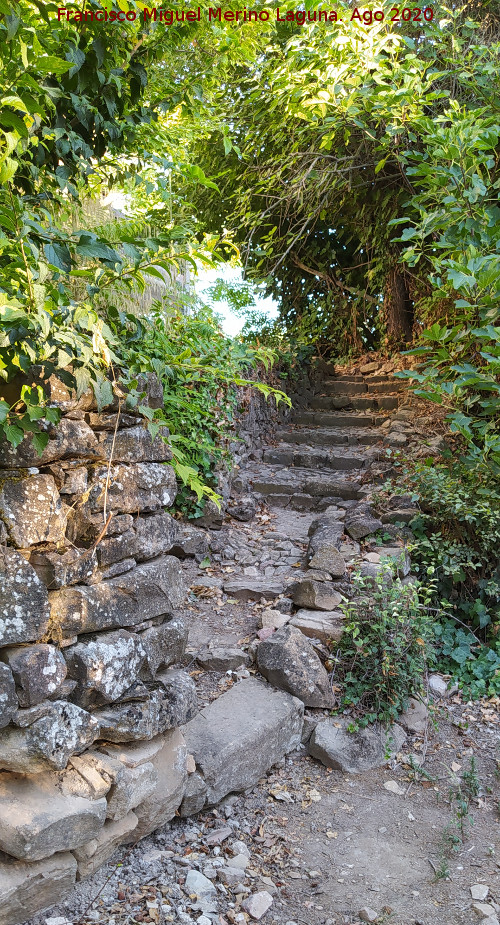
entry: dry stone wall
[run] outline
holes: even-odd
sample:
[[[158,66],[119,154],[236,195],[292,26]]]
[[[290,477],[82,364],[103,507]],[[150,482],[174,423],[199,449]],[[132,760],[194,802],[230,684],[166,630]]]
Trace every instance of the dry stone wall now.
[[[178,490],[168,448],[160,436],[153,440],[139,417],[113,409],[99,414],[88,394],[77,402],[58,381],[51,382],[52,401],[64,411],[60,424],[53,431],[41,458],[28,437],[15,449],[5,443],[0,445],[0,884],[2,925],[25,920],[35,910],[54,902],[77,879],[93,873],[120,843],[146,834],[175,813],[183,798],[187,778],[185,741],[179,728],[198,712],[193,680],[184,670],[170,667],[181,661],[188,637],[182,614],[185,595],[180,557],[206,554],[209,542],[205,530],[180,523],[169,514]],[[150,405],[160,398],[157,382],[147,382]]]
[[[63,412],[40,458],[28,437],[16,448],[0,443],[0,925],[19,923],[62,897],[75,881],[90,875],[109,858],[117,846],[140,838],[170,819],[183,803],[182,814],[202,807],[208,799],[207,785],[199,773],[188,774],[188,753],[182,729],[199,714],[194,683],[181,666],[188,635],[182,612],[186,593],[180,559],[193,555],[200,561],[208,552],[209,535],[204,528],[174,519],[170,512],[178,489],[168,447],[160,436],[153,440],[140,417],[111,408],[99,414],[89,393],[77,401],[58,380],[50,381],[51,402]],[[221,470],[218,484],[226,500],[229,496],[231,476],[237,476],[239,464],[254,452],[272,423],[283,416],[258,396],[248,400],[239,417],[240,439],[233,444],[236,466],[232,475]],[[162,404],[161,385],[152,376],[144,383],[151,408]],[[299,732],[293,727],[279,751],[293,746]],[[221,513],[209,510],[204,525],[221,519]],[[282,709],[294,716],[297,709],[291,699]],[[191,752],[199,737],[191,731]]]

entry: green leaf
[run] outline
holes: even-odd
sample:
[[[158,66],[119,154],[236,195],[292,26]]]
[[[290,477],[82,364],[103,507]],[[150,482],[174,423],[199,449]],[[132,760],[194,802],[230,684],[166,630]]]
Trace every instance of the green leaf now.
[[[15,448],[21,443],[24,438],[24,432],[21,428],[14,424],[4,424],[3,428],[5,436],[8,442]]]
[[[32,437],[32,441],[35,448],[39,456],[42,456],[44,450],[49,440],[49,435],[44,432],[33,432]]]

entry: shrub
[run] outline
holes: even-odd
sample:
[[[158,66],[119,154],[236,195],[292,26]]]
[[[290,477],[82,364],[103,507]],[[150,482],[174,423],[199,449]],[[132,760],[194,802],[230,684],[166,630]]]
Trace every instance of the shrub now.
[[[421,689],[423,676],[431,652],[433,618],[428,607],[433,589],[417,582],[407,582],[393,576],[393,564],[383,563],[375,579],[362,578],[359,574],[354,577],[354,598],[343,607],[346,619],[346,626],[340,643],[335,675],[341,690],[341,707],[353,707],[359,726],[377,721],[387,724],[393,722],[405,708],[409,697]]]
[[[440,666],[454,675],[470,696],[497,693],[500,689],[500,566],[498,555],[500,544],[500,494],[494,480],[482,466],[470,471],[467,463],[455,458],[438,464],[433,461],[407,466],[403,477],[405,486],[413,491],[421,509],[410,524],[416,540],[412,555],[413,568],[418,575],[432,574],[435,582],[434,604],[442,611],[441,602],[447,602],[447,619],[436,622],[435,633]]]

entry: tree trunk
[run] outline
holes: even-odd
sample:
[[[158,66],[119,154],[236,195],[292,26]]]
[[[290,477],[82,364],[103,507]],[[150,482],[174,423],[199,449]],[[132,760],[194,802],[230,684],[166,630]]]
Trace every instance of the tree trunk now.
[[[385,301],[385,312],[387,333],[391,342],[395,344],[408,343],[412,338],[414,315],[413,303],[410,297],[406,279],[398,266],[393,266],[389,273],[386,286]]]

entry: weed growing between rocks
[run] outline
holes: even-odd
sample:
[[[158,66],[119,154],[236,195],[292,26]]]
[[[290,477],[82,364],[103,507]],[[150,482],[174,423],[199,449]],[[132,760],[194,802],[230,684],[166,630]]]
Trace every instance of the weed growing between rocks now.
[[[480,786],[475,757],[471,756],[468,767],[459,777],[455,773],[451,774],[448,798],[451,809],[451,816],[449,821],[442,832],[439,862],[435,869],[435,880],[446,879],[450,876],[449,859],[453,854],[458,852],[466,840],[470,829],[474,822],[470,809],[471,801],[479,796]]]
[[[352,708],[357,726],[363,727],[376,721],[389,724],[397,720],[398,716],[406,707],[409,697],[420,690],[430,651],[433,621],[429,608],[435,587],[394,577],[392,564],[385,563],[375,578],[362,578],[358,573],[354,578],[354,598],[342,608],[346,618],[345,628],[333,666],[336,682],[340,688],[340,708]]]

